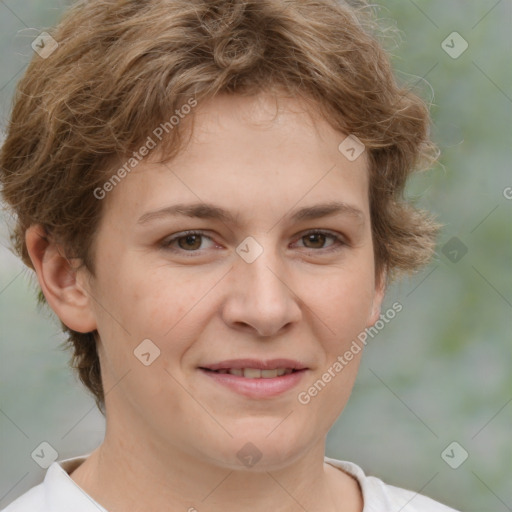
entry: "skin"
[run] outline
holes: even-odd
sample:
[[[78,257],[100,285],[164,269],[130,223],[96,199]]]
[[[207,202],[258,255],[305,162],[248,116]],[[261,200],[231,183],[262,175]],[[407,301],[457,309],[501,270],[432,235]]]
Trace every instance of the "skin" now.
[[[104,442],[70,477],[110,512],[190,510],[207,511],[231,510],[234,502],[238,511],[362,511],[363,503],[359,486],[351,476],[323,462],[326,436],[348,400],[358,369],[362,350],[306,406],[298,402],[297,393],[308,389],[350,346],[359,333],[378,320],[384,289],[376,282],[368,198],[368,171],[365,153],[351,163],[337,148],[347,135],[335,130],[302,101],[262,93],[252,98],[221,95],[196,107],[193,135],[188,145],[168,164],[159,164],[147,158],[108,194],[95,245],[95,277],[83,269],[75,272],[56,245],[41,237],[41,228],[33,225],[25,236],[41,287],[51,307],[65,324],[80,333],[97,329],[106,407],[106,434]],[[309,368],[298,386],[274,398],[254,399],[236,393],[210,380],[197,367],[240,357],[298,359]],[[142,215],[176,204],[210,202],[238,215],[236,224],[216,219],[162,216],[145,223],[137,222]],[[291,215],[298,208],[340,200],[361,212],[357,215],[346,213],[292,222]],[[143,339],[150,339],[160,349],[160,356],[146,367],[132,353]],[[235,249],[249,235],[263,247],[263,253],[252,263],[245,262]],[[243,466],[236,453],[250,441],[263,456],[253,467]],[[170,236],[191,229],[204,231],[204,238],[176,240],[165,248]],[[304,233],[315,228],[339,235],[342,243],[329,236],[310,239]]]

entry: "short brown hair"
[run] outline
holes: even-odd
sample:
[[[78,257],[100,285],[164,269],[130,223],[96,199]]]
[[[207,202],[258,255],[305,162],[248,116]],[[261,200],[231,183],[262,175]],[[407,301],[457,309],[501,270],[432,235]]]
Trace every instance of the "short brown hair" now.
[[[2,195],[15,214],[17,223],[12,234],[14,248],[28,266],[33,268],[25,242],[24,233],[30,225],[39,224],[94,275],[94,237],[102,211],[102,203],[93,192],[111,176],[115,163],[127,159],[168,116],[193,97],[197,102],[220,93],[251,95],[266,90],[277,90],[312,101],[332,127],[360,139],[365,145],[369,159],[370,182],[369,193],[376,273],[386,272],[387,280],[401,272],[412,272],[427,262],[433,251],[437,226],[428,214],[415,208],[402,198],[406,179],[421,164],[435,161],[436,146],[429,140],[429,109],[419,97],[395,81],[388,55],[377,38],[373,13],[365,5],[355,8],[336,0],[83,0],[74,4],[51,33],[59,47],[45,59],[35,55],[17,88],[7,136],[0,155]],[[94,333],[78,333],[62,325],[73,348],[73,365],[102,410],[104,395]],[[168,158],[179,152],[180,128],[178,124],[163,140]],[[39,291],[40,302],[46,301]]]

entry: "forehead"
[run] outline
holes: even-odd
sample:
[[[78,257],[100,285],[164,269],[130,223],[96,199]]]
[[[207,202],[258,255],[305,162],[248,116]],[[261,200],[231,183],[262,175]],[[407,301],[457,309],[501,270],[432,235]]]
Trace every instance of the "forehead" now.
[[[366,156],[364,152],[354,161],[349,160],[338,148],[348,135],[336,130],[314,110],[315,106],[302,100],[263,93],[255,96],[219,95],[198,105],[190,117],[183,119],[184,139],[189,140],[178,154],[162,164],[158,147],[118,185],[109,198],[109,203],[130,203],[133,210],[163,208],[175,203],[185,202],[223,204],[228,210],[231,203],[239,215],[242,208],[248,216],[270,209],[274,210],[274,217],[280,208],[289,208],[294,205],[309,206],[314,203],[340,201],[349,204],[357,203],[357,207],[367,214],[368,177]]]
[[[293,98],[277,92],[261,92],[256,95],[248,96],[221,94],[209,99],[197,107],[193,115],[194,127],[191,140],[197,144],[206,144],[214,138],[216,146],[220,139],[215,137],[220,130],[230,137],[223,140],[227,143],[232,142],[247,146],[246,135],[250,133],[255,150],[260,149],[259,143],[270,149],[279,146],[283,149],[293,148],[298,152],[304,153],[313,150],[324,152],[329,145],[333,149],[338,148],[340,136],[342,140],[347,135],[335,130],[321,114],[319,106],[313,100],[299,97]],[[232,144],[230,150],[234,152],[237,146]]]

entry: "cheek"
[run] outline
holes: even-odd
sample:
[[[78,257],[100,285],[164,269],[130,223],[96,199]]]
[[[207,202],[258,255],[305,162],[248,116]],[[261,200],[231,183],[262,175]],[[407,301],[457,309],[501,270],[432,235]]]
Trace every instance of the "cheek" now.
[[[371,315],[374,296],[374,285],[373,274],[366,269],[356,270],[340,269],[340,272],[334,272],[320,278],[311,279],[310,283],[309,292],[305,293],[306,303],[317,316],[319,323],[324,325],[327,333],[331,335],[335,344],[365,329],[367,322]]]
[[[188,329],[192,334],[195,325],[199,328],[201,316],[208,314],[212,296],[207,295],[217,280],[212,276],[204,276],[204,279],[189,276],[179,271],[172,271],[156,273],[135,284],[131,299],[133,303],[127,305],[127,312],[136,324],[133,329],[141,333],[149,333],[166,344]]]
[[[340,272],[323,281],[323,289],[317,289],[311,298],[310,308],[318,315],[315,321],[317,329],[314,334],[322,346],[322,355],[319,360],[319,367],[305,389],[303,398],[307,403],[299,401],[301,407],[310,414],[321,416],[324,430],[328,430],[336,420],[349,399],[358,371],[364,347],[357,338],[364,331],[372,309],[373,299],[373,281],[370,272],[366,275],[356,272],[348,273]]]
[[[133,356],[133,352],[143,340],[150,339],[161,352],[152,367],[174,368],[203,330],[205,321],[209,318],[213,309],[212,302],[213,294],[209,294],[222,275],[215,273],[204,274],[201,278],[193,275],[185,269],[159,266],[148,270],[142,261],[134,261],[130,264],[126,261],[118,264],[109,275],[104,275],[102,299],[111,314],[103,314],[103,329],[100,333],[105,342],[108,359],[117,369],[115,373],[120,374],[124,364],[138,369],[138,363]]]
[[[106,258],[101,274],[98,273],[98,280],[101,284],[98,294],[101,298],[103,307],[110,315],[106,318],[107,322],[117,320],[118,327],[138,338],[154,336],[158,337],[172,328],[173,324],[186,313],[188,299],[181,291],[190,289],[177,272],[168,275],[159,268],[149,269],[141,258],[125,256],[116,260]]]

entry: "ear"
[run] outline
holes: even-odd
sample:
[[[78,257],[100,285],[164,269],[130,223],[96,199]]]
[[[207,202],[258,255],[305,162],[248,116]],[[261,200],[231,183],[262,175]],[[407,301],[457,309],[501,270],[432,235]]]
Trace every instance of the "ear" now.
[[[375,283],[375,289],[371,312],[366,327],[369,327],[375,324],[379,318],[381,313],[381,306],[385,295],[386,287],[386,281],[387,273],[384,269],[377,277]]]
[[[63,323],[72,330],[83,333],[94,331],[97,327],[91,304],[90,295],[81,283],[82,279],[77,279],[77,272],[72,266],[67,258],[59,251],[59,247],[47,234],[41,225],[33,225],[26,230],[25,239],[28,252],[36,273],[40,287],[49,305]]]

